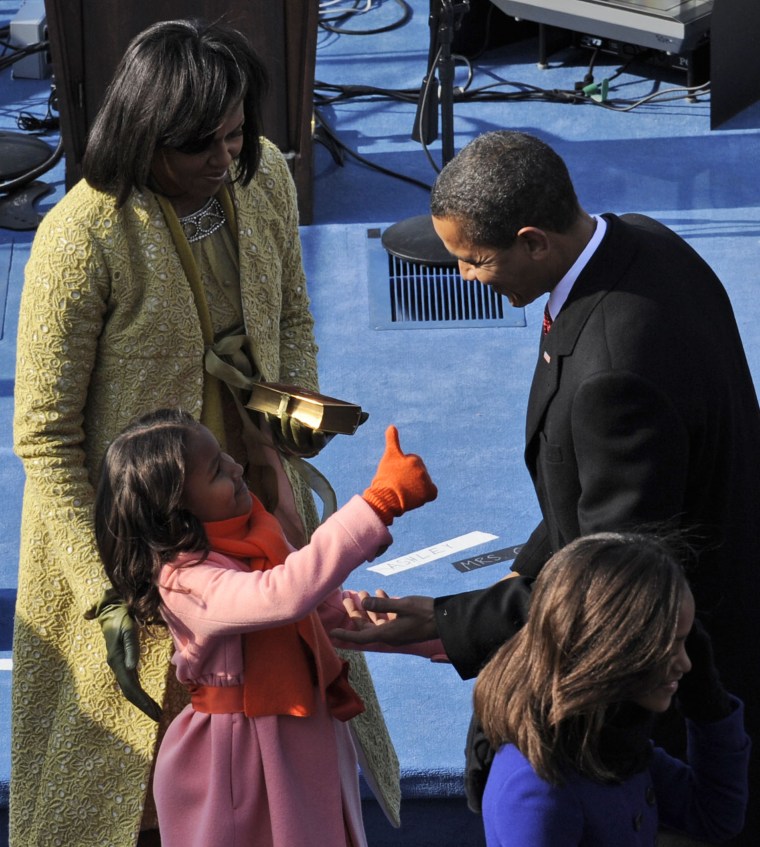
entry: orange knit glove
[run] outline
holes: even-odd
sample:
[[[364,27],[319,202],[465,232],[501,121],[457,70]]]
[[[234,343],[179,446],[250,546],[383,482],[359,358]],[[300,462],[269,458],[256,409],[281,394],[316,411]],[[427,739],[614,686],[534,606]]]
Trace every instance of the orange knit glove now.
[[[436,499],[438,491],[431,479],[423,460],[415,454],[405,454],[400,450],[398,431],[392,424],[386,431],[386,448],[370,486],[365,491],[362,496],[373,508],[386,525],[390,526],[394,518]]]

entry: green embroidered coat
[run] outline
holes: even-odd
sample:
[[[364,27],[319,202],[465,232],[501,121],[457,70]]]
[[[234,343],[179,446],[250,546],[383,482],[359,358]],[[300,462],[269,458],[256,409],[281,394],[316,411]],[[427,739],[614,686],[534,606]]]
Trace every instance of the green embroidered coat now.
[[[91,512],[98,469],[108,442],[136,415],[163,405],[180,406],[201,417],[204,343],[193,295],[155,195],[137,192],[117,211],[111,198],[81,182],[45,217],[38,230],[26,270],[18,334],[14,433],[16,451],[26,470],[14,645],[11,801],[11,847],[126,847],[135,843],[141,823],[158,733],[158,726],[123,698],[107,665],[99,623],[83,618],[109,584],[95,550]],[[316,349],[298,238],[295,190],[284,160],[273,144],[264,141],[261,168],[248,187],[235,186],[241,290],[247,332],[253,340],[263,378],[317,387]],[[398,767],[363,659],[353,660],[352,678],[370,707],[356,727],[391,817],[398,817]],[[147,692],[163,706],[168,721],[184,703],[168,680],[173,674],[170,637],[142,638],[139,677]],[[297,508],[313,530],[313,502],[288,466]]]

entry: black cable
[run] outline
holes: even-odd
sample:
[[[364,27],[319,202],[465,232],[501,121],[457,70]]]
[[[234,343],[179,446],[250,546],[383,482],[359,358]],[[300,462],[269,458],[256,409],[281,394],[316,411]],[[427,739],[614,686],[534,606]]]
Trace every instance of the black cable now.
[[[5,193],[10,192],[32,181],[42,174],[51,169],[61,158],[63,154],[63,141],[60,137],[58,143],[50,157],[38,166],[26,173],[6,182],[0,182],[0,192]]]
[[[314,96],[316,105],[321,106],[358,99],[377,100],[387,99],[416,104],[420,96],[422,88],[389,89],[366,85],[343,84],[341,85],[314,80]],[[470,61],[465,57],[454,53],[454,58],[464,64],[467,68],[467,80],[464,85],[456,87],[454,91],[455,96],[469,89],[473,79],[473,71]]]
[[[380,100],[385,99],[399,100],[403,102],[417,103],[420,93],[420,88],[400,89],[387,89],[364,85],[339,85],[315,81],[314,86],[316,105],[330,105],[334,103],[363,98]],[[320,90],[328,92],[335,92],[334,96],[321,95]]]
[[[332,18],[321,18],[318,25],[323,29],[334,34],[355,35],[372,35],[392,31],[406,25],[412,17],[412,10],[406,0],[393,0],[397,5],[401,7],[402,11],[401,16],[395,21],[387,25],[373,29],[363,30],[351,30],[334,26],[327,21],[345,22],[354,14],[358,11],[357,1],[353,10],[349,10],[339,14]]]
[[[454,101],[458,103],[469,102],[507,102],[525,100],[543,100],[554,103],[569,103],[573,104],[586,103],[599,104],[581,90],[546,89],[527,83],[512,81],[504,81],[475,88],[465,86],[454,88]],[[359,99],[376,100],[392,100],[417,103],[422,89],[384,89],[362,85],[336,85],[315,81],[315,103],[319,106]],[[682,88],[685,97],[708,86],[709,81],[699,86]],[[507,86],[514,88],[515,92],[502,92],[494,90]],[[625,66],[607,78],[608,82],[618,77]],[[656,99],[659,95],[648,96],[647,100]],[[320,90],[333,93],[329,95],[320,93]],[[639,100],[627,101],[635,105]],[[616,102],[627,102],[621,98]]]
[[[40,118],[28,112],[20,112],[17,121],[17,126],[22,130],[27,132],[41,134],[53,131],[58,129],[60,123],[58,118],[54,116],[49,112],[44,118]]]
[[[424,80],[420,92],[416,118],[417,122],[412,134],[412,138],[420,142],[424,153],[434,171],[438,174],[440,170],[433,159],[428,146],[429,141],[437,138],[438,120],[438,81],[435,72],[443,48],[441,44],[430,64],[431,70]],[[429,120],[427,111],[433,107],[436,111],[429,116],[435,122],[431,128],[430,136],[426,131]],[[436,99],[435,104],[431,107],[431,91]]]
[[[327,17],[327,10],[331,7],[337,6],[338,0],[333,0],[333,2],[319,3],[318,19],[320,24],[324,21],[345,21],[351,18],[351,16],[365,14],[374,9],[373,4],[374,0],[354,0],[352,8],[338,7],[338,12],[331,17]],[[360,8],[363,4],[364,8]]]
[[[17,118],[17,126],[24,131],[40,134],[44,134],[53,131],[58,130],[60,126],[60,119],[52,113],[57,110],[56,97],[56,90],[54,85],[51,85],[51,89],[48,97],[46,115],[41,118],[28,112],[20,112]]]
[[[17,118],[17,126],[26,131],[40,134],[54,130],[59,128],[59,119],[52,114],[54,106],[55,91],[52,87],[48,98],[46,114],[42,119],[27,112],[21,112]],[[54,167],[63,155],[63,140],[60,136],[56,148],[52,151],[50,156],[41,164],[7,182],[0,182],[0,192],[6,193],[14,190],[35,179],[42,174]]]
[[[52,113],[57,110],[56,93],[55,85],[51,85],[51,89],[47,101],[47,107],[46,114],[41,118],[29,112],[23,111],[19,113],[16,119],[17,126],[23,131],[38,134],[43,134],[60,129],[60,119]]]
[[[599,48],[594,48],[590,59],[587,71],[582,81],[575,83],[575,91],[582,90],[584,87],[594,83],[594,76],[593,72],[595,63],[600,51]]]
[[[593,84],[593,70],[600,51],[596,48],[591,57],[584,84],[576,84],[576,90],[546,89],[527,83],[505,81],[471,89],[473,75],[471,62],[464,60],[469,70],[466,85],[453,89],[454,103],[478,102],[543,101],[553,103],[596,106],[617,111],[630,111],[642,105],[658,100],[666,102],[710,94],[710,81],[691,87],[684,86],[660,90],[635,100],[609,98],[609,83],[624,73],[630,65],[655,52],[645,48],[638,52],[605,79],[602,94]],[[346,154],[374,170],[431,191],[431,186],[420,181],[389,170],[368,160],[346,146],[324,120],[317,107],[355,99],[380,100],[386,99],[419,104],[422,97],[423,101],[418,112],[422,123],[427,100],[433,89],[431,81],[417,89],[386,89],[364,85],[337,85],[317,81],[314,86],[315,115],[318,125],[315,140],[327,147],[337,165],[343,166]],[[424,152],[434,170],[440,172],[431,155],[422,133],[420,137]],[[495,91],[506,86],[514,88],[511,92]]]
[[[317,124],[317,130],[314,135],[314,140],[322,144],[330,151],[334,161],[341,167],[344,163],[343,153],[355,159],[362,164],[371,169],[421,188],[429,192],[432,186],[415,178],[404,175],[381,166],[362,156],[345,145],[326,121],[318,109],[315,109],[315,117]],[[340,152],[336,156],[336,150]]]
[[[592,104],[615,111],[626,112],[657,99],[663,102],[670,102],[686,98],[691,98],[701,95],[706,95],[710,93],[710,80],[700,85],[691,87],[681,86],[658,91],[632,102],[610,100],[602,101],[591,101]],[[678,96],[668,97],[664,96],[673,93],[678,93]],[[617,105],[624,103],[626,105]]]
[[[3,70],[29,55],[47,50],[50,42],[46,40],[18,48],[11,53],[0,57],[0,70]]]
[[[468,59],[473,60],[477,59],[487,50],[491,37],[491,30],[493,14],[496,8],[494,4],[490,3],[487,9],[485,22],[484,33],[482,43]]]

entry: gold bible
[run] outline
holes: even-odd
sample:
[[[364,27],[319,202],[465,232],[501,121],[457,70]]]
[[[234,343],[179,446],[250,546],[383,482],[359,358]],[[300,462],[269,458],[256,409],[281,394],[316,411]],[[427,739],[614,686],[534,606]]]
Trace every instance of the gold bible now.
[[[249,398],[246,404],[247,408],[281,417],[287,415],[312,429],[330,433],[353,434],[362,421],[362,408],[358,405],[290,384],[258,382],[254,385]]]

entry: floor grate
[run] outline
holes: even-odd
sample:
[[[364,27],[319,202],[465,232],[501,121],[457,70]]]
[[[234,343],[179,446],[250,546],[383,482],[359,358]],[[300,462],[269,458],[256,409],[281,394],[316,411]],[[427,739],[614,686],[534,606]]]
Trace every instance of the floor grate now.
[[[402,259],[387,252],[381,242],[380,229],[368,229],[369,282],[371,319],[373,328],[378,330],[447,327],[525,326],[524,309],[511,307],[506,298],[478,282],[463,279],[454,265],[424,265]]]

